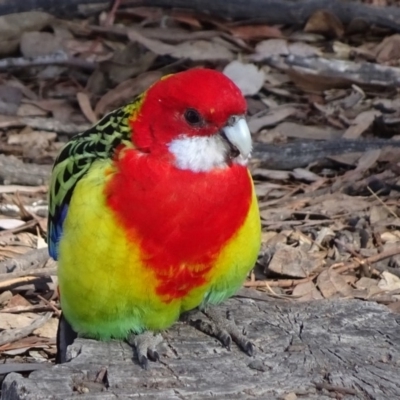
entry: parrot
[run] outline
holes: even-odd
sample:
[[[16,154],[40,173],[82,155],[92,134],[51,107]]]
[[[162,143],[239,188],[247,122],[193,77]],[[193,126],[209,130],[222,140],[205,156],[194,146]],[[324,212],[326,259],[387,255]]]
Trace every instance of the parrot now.
[[[233,340],[251,356],[253,345],[242,337],[235,324],[228,317],[226,326],[212,307],[234,295],[241,286],[256,262],[260,247],[261,226],[255,188],[247,165],[252,149],[251,135],[245,118],[247,109],[246,101],[238,87],[226,76],[217,70],[200,67],[164,76],[128,104],[107,114],[91,128],[75,136],[61,149],[54,163],[49,188],[49,208],[47,238],[50,256],[58,262],[58,287],[62,314],[58,331],[58,362],[66,362],[65,349],[78,336],[104,340],[116,339],[127,340],[136,350],[140,365],[147,369],[148,359],[155,362],[159,357],[156,348],[162,331],[172,326],[183,315],[193,310],[202,310],[210,320],[208,327],[226,346]]]

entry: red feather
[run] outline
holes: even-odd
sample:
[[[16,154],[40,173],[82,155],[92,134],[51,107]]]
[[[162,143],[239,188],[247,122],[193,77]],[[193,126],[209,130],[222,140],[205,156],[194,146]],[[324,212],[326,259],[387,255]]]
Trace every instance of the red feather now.
[[[192,289],[204,283],[213,262],[226,242],[234,235],[243,223],[250,207],[252,187],[246,167],[235,164],[229,168],[216,170],[205,173],[194,173],[190,171],[180,170],[160,159],[151,155],[142,155],[136,150],[128,150],[116,164],[118,171],[109,183],[106,190],[108,204],[115,212],[121,224],[125,229],[130,240],[140,244],[143,251],[143,262],[155,271],[159,284],[157,291],[159,295],[164,296],[169,300],[183,297]]]

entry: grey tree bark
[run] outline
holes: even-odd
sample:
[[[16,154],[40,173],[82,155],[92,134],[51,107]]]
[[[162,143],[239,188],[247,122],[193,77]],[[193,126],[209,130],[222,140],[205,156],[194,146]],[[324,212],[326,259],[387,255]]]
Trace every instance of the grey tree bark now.
[[[201,333],[185,323],[178,323],[164,333],[165,343],[161,350],[161,362],[150,364],[150,369],[146,371],[140,368],[128,345],[117,341],[103,343],[92,340],[79,339],[69,348],[70,362],[43,370],[34,371],[27,379],[16,373],[9,374],[4,381],[2,400],[36,399],[73,400],[79,392],[81,400],[130,399],[136,398],[157,399],[271,399],[288,399],[295,394],[300,398],[311,400],[346,399],[370,399],[379,400],[400,398],[399,366],[400,362],[400,315],[392,313],[385,306],[374,303],[354,300],[326,300],[307,303],[290,303],[274,300],[266,301],[264,296],[257,299],[257,292],[247,291],[253,298],[240,297],[227,301],[220,310],[233,309],[237,324],[247,329],[248,337],[256,344],[256,355],[250,358],[233,346],[231,352],[224,348],[216,340]]]

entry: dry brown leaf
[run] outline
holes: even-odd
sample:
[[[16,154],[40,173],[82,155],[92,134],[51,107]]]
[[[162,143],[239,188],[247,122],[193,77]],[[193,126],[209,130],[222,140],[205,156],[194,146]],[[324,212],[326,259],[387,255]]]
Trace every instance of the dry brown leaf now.
[[[400,231],[397,231],[397,230],[393,232],[385,232],[381,233],[380,238],[383,243],[396,243],[400,241]]]
[[[6,84],[2,84],[0,87],[0,114],[5,115],[16,115],[22,99],[22,92],[19,88]]]
[[[291,392],[287,394],[283,397],[282,396],[282,400],[297,400],[298,398],[298,397],[295,392]]]
[[[48,32],[27,32],[22,34],[21,38],[20,47],[21,54],[25,57],[33,57],[44,56],[49,55],[63,49],[62,43],[62,39],[52,33]]]
[[[229,60],[233,59],[233,53],[224,46],[212,40],[208,41],[202,40],[184,42],[175,46],[164,43],[158,40],[147,38],[135,30],[130,29],[127,35],[130,40],[138,42],[156,54],[161,55],[169,55],[177,59],[186,58],[193,60]]]
[[[312,209],[315,212],[320,212],[324,214],[329,217],[333,217],[338,215],[345,214],[343,215],[353,214],[369,208],[369,203],[361,197],[354,196],[350,196],[340,193],[336,193],[325,200],[320,200],[317,204],[313,204]]]
[[[311,254],[304,251],[300,248],[295,248],[285,244],[277,245],[276,250],[268,266],[268,270],[280,275],[296,278],[304,278],[309,276],[312,271],[321,266],[323,262],[321,259],[321,254]]]
[[[165,11],[160,8],[138,7],[134,7],[136,8],[130,8],[129,10],[129,14],[133,16],[137,16],[142,18],[156,21],[159,20],[165,16]]]
[[[193,15],[189,15],[188,13],[176,11],[172,11],[170,17],[174,19],[179,22],[181,22],[190,26],[194,28],[196,28],[200,29],[202,26],[198,19]]]
[[[344,32],[344,27],[341,21],[335,15],[328,11],[324,10],[316,10],[308,20],[304,29],[305,32],[317,33],[325,35],[331,37],[339,37],[343,36]]]
[[[16,294],[11,298],[7,304],[7,308],[9,308],[21,306],[29,306],[31,305],[24,297],[19,294]]]
[[[113,89],[107,92],[97,103],[94,111],[97,116],[102,115],[109,111],[129,102],[133,100],[135,96],[141,93],[145,90],[152,84],[161,78],[162,74],[160,71],[151,71],[142,74],[135,78],[123,82]]]
[[[299,296],[298,301],[305,301],[318,300],[323,299],[323,297],[316,287],[312,281],[308,281],[310,282],[306,282],[296,285],[292,293],[293,296]]]
[[[14,349],[29,349],[33,347],[38,348],[46,348],[46,352],[50,350],[51,351],[48,346],[51,345],[55,344],[55,343],[54,339],[49,340],[48,338],[41,338],[37,336],[29,336],[18,340],[18,341],[5,344],[5,345],[1,346],[2,349],[8,349],[5,351],[11,351]]]
[[[306,139],[321,140],[327,140],[331,139],[340,138],[342,134],[341,130],[337,130],[329,127],[325,127],[311,126],[289,122],[283,122],[274,128],[272,132],[276,132],[287,137],[296,138]]]
[[[11,134],[9,135],[7,143],[11,145],[20,145],[27,149],[32,148],[41,149],[45,149],[49,147],[50,143],[54,142],[57,136],[56,132],[38,131],[33,130],[29,127],[27,127],[18,133]]]
[[[53,19],[51,15],[44,12],[33,11],[31,12],[24,12],[0,16],[0,56],[8,55],[18,49],[20,37],[24,32],[39,31],[50,24]]]
[[[339,77],[330,76],[328,80],[325,76],[321,76],[314,74],[309,74],[308,72],[304,72],[299,69],[290,69],[287,73],[295,85],[300,89],[306,92],[320,92],[334,88],[339,87],[346,87],[350,84],[345,78]]]
[[[346,297],[353,297],[353,292],[351,288],[347,283],[343,277],[332,269],[328,269],[323,271],[318,275],[317,280],[317,285],[324,298],[328,298],[339,295]]]
[[[13,80],[8,80],[7,83],[9,85],[17,88],[22,91],[23,94],[25,98],[29,101],[34,101],[38,99],[38,95],[30,88],[22,82],[18,80],[15,78],[11,79]]]
[[[33,104],[27,103],[22,102],[18,108],[16,115],[18,116],[25,117],[30,117],[28,116],[35,117],[33,116],[45,117],[47,114],[47,112],[39,107]]]
[[[242,25],[240,26],[230,27],[228,28],[231,34],[236,37],[240,38],[244,40],[257,40],[271,38],[282,38],[283,34],[279,28],[266,25]]]
[[[392,113],[399,112],[400,110],[400,98],[389,99],[385,98],[378,98],[374,100],[372,104],[373,104],[374,108],[379,108],[381,111],[382,109],[386,112]]]
[[[349,56],[355,51],[352,47],[347,44],[337,41],[335,41],[332,47],[334,52],[338,59],[342,59],[347,60],[351,57]]]
[[[256,54],[254,54],[252,58],[256,61],[260,61],[264,58],[269,57],[280,55],[288,55],[289,53],[288,42],[284,39],[270,39],[259,42],[256,46],[255,49]]]
[[[380,149],[376,149],[378,150],[373,150],[365,152],[360,158],[357,165],[356,169],[354,171],[358,173],[363,173],[369,169],[374,166],[374,164],[378,161],[381,151]]]
[[[399,165],[400,159],[400,150],[399,148],[391,147],[386,147],[381,150],[379,161],[383,161],[389,163],[388,165],[393,165],[391,166]]]
[[[290,179],[290,172],[288,171],[276,170],[270,170],[263,168],[259,168],[261,169],[256,169],[253,171],[253,175],[256,176],[260,176],[265,178],[268,179],[280,181],[285,181]],[[265,215],[269,215],[269,211],[268,213]]]
[[[14,229],[19,227],[25,224],[25,222],[19,219],[16,219],[0,218],[0,229],[6,230],[10,229]]]
[[[5,305],[13,296],[12,292],[10,291],[5,291],[1,293],[0,294],[0,305]],[[0,259],[1,261],[1,256]]]
[[[78,103],[82,112],[85,116],[89,122],[93,123],[93,124],[97,122],[98,119],[95,114],[91,106],[89,97],[86,93],[82,92],[77,92],[77,97]]]
[[[361,155],[361,153],[357,152],[359,153],[352,153],[337,155],[331,156],[327,156],[327,159],[332,160],[340,164],[349,166],[350,167],[355,167]]]
[[[364,295],[362,297],[360,293],[356,297],[361,298],[369,299],[375,295],[381,293],[382,291],[383,290],[378,287],[378,283],[376,279],[374,279],[366,277],[362,277],[356,282],[355,283],[355,287],[361,291],[362,290],[364,291]]]
[[[70,56],[78,55],[88,61],[93,61],[100,62],[108,60],[112,57],[113,54],[111,50],[107,47],[100,41],[96,40],[86,40],[68,39],[63,41],[63,46]]]
[[[257,115],[250,117],[248,122],[250,131],[254,133],[258,132],[261,128],[266,127],[273,126],[285,119],[294,114],[298,111],[296,108],[289,105],[283,105],[269,110],[265,115],[257,117]]]
[[[390,291],[400,290],[400,278],[393,274],[387,271],[383,271],[385,272],[382,272],[380,281],[378,282],[378,286],[381,290]]]
[[[321,248],[333,238],[335,237],[335,233],[331,228],[327,227],[322,227],[318,233],[317,237],[314,240],[311,246],[310,251],[311,252],[317,252],[321,251]]]
[[[33,331],[33,334],[39,336],[39,337],[48,338],[53,339],[51,338],[56,338],[58,325],[58,320],[55,318],[51,318],[43,325],[39,328]]]
[[[157,55],[151,51],[143,49],[142,45],[136,42],[128,42],[128,44],[121,49],[116,50],[110,60],[106,61],[101,64],[101,70],[106,74],[113,84],[119,84],[144,72],[147,72],[157,57]]]
[[[366,277],[361,277],[355,284],[355,286],[359,289],[367,289],[378,285],[376,279],[374,279]]]
[[[322,56],[323,54],[321,50],[320,50],[316,47],[303,42],[295,42],[293,43],[289,43],[288,46],[289,53],[298,56],[303,57],[318,56]]]
[[[346,131],[343,136],[343,138],[351,139],[355,139],[361,136],[373,123],[376,118],[382,115],[380,111],[376,110],[369,110],[361,113],[357,115],[357,116],[354,120],[351,125]]]
[[[264,83],[265,77],[263,70],[259,69],[253,64],[245,64],[239,61],[235,60],[231,62],[224,68],[223,73],[231,79],[239,88],[242,92],[244,96],[249,96],[257,94],[262,87]]]
[[[259,183],[255,185],[255,188],[257,196],[265,196],[274,189],[279,188],[280,188],[280,185],[269,182],[262,182],[264,183]]]
[[[34,319],[31,318],[26,315],[19,314],[5,313],[1,313],[0,316],[0,330],[5,330],[17,328],[21,328],[29,326],[33,321]]]
[[[291,175],[294,179],[309,182],[315,182],[320,180],[321,178],[319,175],[313,172],[303,168],[295,168],[291,173]]]
[[[385,208],[381,205],[372,205],[369,211],[369,217],[371,225],[373,225],[378,222],[386,219],[392,215],[389,211],[389,210]]]
[[[9,37],[22,34],[24,32],[40,31],[47,26],[53,21],[54,17],[47,13],[38,11],[32,11],[30,12],[24,12],[16,14],[11,14],[5,15],[0,17],[0,35],[2,38]]]
[[[175,47],[174,51],[170,54],[171,56],[179,59],[182,58],[186,58],[190,59],[194,61],[225,61],[232,60],[234,57],[233,53],[226,47],[216,41],[212,40],[208,41],[204,40],[198,40],[196,41],[190,41],[179,44]]]
[[[133,42],[137,42],[141,44],[156,54],[160,55],[164,55],[171,54],[175,50],[175,46],[161,42],[162,41],[147,38],[136,30],[130,29],[127,33],[128,38]]]
[[[53,114],[54,118],[62,122],[69,122],[71,119],[71,115],[74,111],[74,109],[69,101],[62,99],[57,99],[51,98],[44,100],[32,101],[32,104],[36,105],[42,109],[50,112]]]
[[[301,31],[296,31],[291,34],[290,33],[289,39],[292,41],[299,41],[309,43],[316,43],[325,42],[326,39],[323,35],[317,34]]]
[[[392,61],[398,62],[400,58],[400,34],[396,34],[388,37],[385,37],[381,43],[377,45],[374,52],[377,60],[380,63],[389,63]]]
[[[274,245],[277,243],[276,240],[279,242],[279,241],[284,242],[286,241],[286,238],[281,238],[283,237],[276,232],[274,231],[263,231],[261,234],[261,242],[266,244],[269,245]]]

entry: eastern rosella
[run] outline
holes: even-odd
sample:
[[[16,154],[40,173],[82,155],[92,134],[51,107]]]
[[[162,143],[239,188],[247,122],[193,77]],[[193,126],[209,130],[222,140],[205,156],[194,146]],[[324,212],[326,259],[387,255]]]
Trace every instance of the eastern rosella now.
[[[124,338],[147,331],[159,331],[169,327],[186,311],[219,303],[236,292],[255,263],[260,245],[260,225],[258,208],[252,180],[246,164],[251,151],[251,136],[245,120],[246,102],[237,86],[220,72],[199,68],[164,77],[131,103],[108,114],[92,128],[76,136],[63,148],[55,162],[50,186],[48,235],[49,253],[58,263],[59,289],[63,315],[74,331],[84,336],[101,339]]]

